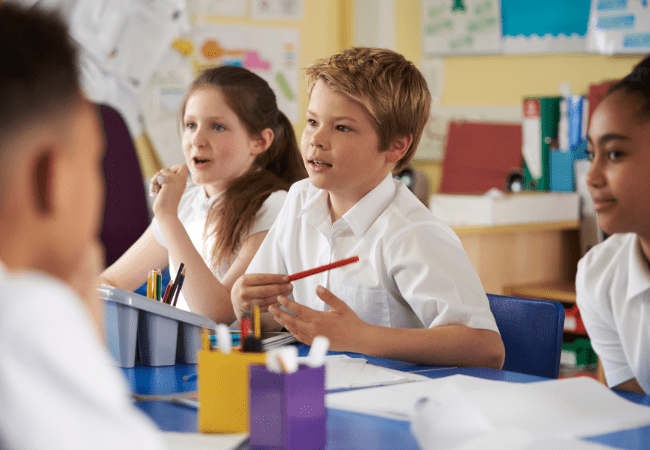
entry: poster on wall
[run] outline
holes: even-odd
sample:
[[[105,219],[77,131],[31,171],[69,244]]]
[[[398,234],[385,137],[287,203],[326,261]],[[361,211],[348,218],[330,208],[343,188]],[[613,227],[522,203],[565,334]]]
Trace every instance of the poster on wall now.
[[[301,20],[303,17],[303,0],[253,0],[251,11],[251,18],[257,20]]]
[[[236,17],[243,17],[246,15],[248,4],[250,0],[187,0],[187,7],[190,12],[199,15],[212,15]]]
[[[194,48],[191,59],[194,72],[198,73],[208,67],[223,65],[235,65],[244,67],[254,72],[267,81],[276,94],[278,106],[292,122],[297,122],[299,113],[299,50],[300,34],[297,29],[289,28],[261,27],[218,24],[205,21],[198,21],[193,24],[191,36]]]
[[[492,54],[499,53],[501,48],[501,9],[499,0],[422,0],[421,21],[423,53],[429,55],[452,54]]]
[[[544,0],[542,8],[537,1],[525,0],[501,0],[502,24],[503,34],[502,39],[503,53],[566,53],[585,52],[587,28],[591,0]]]
[[[592,0],[587,41],[587,50],[609,55],[614,54],[643,54],[650,51],[650,6],[646,0]]]

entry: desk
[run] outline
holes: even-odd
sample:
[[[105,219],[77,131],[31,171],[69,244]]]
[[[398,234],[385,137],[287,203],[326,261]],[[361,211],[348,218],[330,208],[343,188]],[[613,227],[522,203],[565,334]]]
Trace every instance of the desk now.
[[[418,448],[416,440],[410,429],[410,422],[387,419],[366,415],[336,410],[328,410],[327,422],[328,438],[327,449],[373,449]],[[154,368],[140,366],[130,369],[122,369],[125,374],[133,393],[153,395],[159,395],[196,390],[196,381],[183,382],[182,377],[194,371],[194,365],[180,365]],[[363,356],[373,364],[400,370],[408,370],[432,378],[461,374],[489,379],[522,383],[545,380],[544,378],[505,371],[481,368],[436,368]],[[166,431],[197,432],[197,411],[192,408],[161,401],[145,401],[135,403],[139,408],[153,419],[160,428]],[[586,440],[625,449],[650,449],[650,426],[587,438]],[[627,393],[619,393],[622,397],[639,404],[650,406],[650,396]],[[305,356],[308,347],[300,344],[299,353]],[[348,354],[353,357],[362,355]]]

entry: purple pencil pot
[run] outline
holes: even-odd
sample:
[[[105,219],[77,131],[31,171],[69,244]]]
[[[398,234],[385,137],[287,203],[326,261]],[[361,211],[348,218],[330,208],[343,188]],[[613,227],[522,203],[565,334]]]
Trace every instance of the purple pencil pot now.
[[[250,379],[249,442],[250,448],[277,449],[320,449],[326,446],[326,411],[324,399],[325,391],[325,366],[314,368],[302,365],[293,373],[278,373],[270,371],[264,366],[250,365],[249,370]]]

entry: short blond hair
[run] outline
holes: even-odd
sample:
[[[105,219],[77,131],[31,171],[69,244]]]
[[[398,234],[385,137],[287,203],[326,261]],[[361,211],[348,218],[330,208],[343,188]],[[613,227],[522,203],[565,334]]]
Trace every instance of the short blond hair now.
[[[306,71],[309,96],[317,80],[321,79],[327,83],[331,89],[342,93],[362,105],[374,123],[379,137],[379,151],[385,151],[397,139],[404,136],[412,136],[413,140],[405,155],[398,162],[395,169],[400,170],[410,161],[416,150],[430,112],[431,98],[425,79],[413,63],[405,59],[401,54],[385,49],[361,47],[353,47],[327,58],[315,61]]]

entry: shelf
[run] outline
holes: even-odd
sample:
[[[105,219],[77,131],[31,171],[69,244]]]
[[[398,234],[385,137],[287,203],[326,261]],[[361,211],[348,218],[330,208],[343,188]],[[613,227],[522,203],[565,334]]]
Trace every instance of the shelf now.
[[[551,300],[565,303],[576,304],[576,298],[575,285],[573,281],[566,281],[556,281],[510,285],[504,286],[504,294],[517,297],[534,298],[536,299]]]
[[[563,230],[578,230],[580,227],[580,221],[564,221],[560,222],[548,222],[517,224],[501,225],[487,226],[452,226],[453,231],[458,235],[477,234],[496,234],[519,233],[524,233]]]

